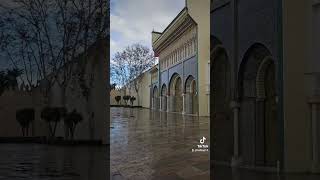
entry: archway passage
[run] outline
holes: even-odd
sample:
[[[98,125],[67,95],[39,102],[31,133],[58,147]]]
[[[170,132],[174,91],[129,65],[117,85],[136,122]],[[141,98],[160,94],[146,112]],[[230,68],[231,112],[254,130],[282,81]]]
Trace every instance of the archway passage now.
[[[198,105],[197,90],[196,81],[194,77],[190,75],[187,79],[185,83],[185,102],[184,100],[185,112],[187,114],[197,114],[198,110]]]
[[[230,107],[231,95],[231,75],[230,66],[227,54],[224,48],[218,46],[212,50],[211,55],[210,80],[211,87],[210,85],[211,100],[210,98],[211,106],[211,111],[213,131],[214,144],[213,147],[213,158],[217,161],[230,162],[232,158],[233,152],[233,117],[232,112]]]
[[[174,74],[171,79],[170,82],[170,89],[169,94],[170,92],[169,107],[169,111],[172,112],[182,112],[183,108],[182,90],[182,81],[179,75],[178,74]]]
[[[246,53],[240,67],[239,75],[240,105],[240,119],[239,123],[240,129],[240,155],[242,158],[244,164],[260,166],[265,166],[276,167],[277,161],[281,161],[280,148],[281,150],[280,139],[280,124],[277,119],[276,88],[276,78],[275,65],[273,59],[271,59],[271,54],[266,47],[261,44],[254,44]]]
[[[159,109],[158,106],[158,98],[159,100],[158,95],[158,90],[157,86],[154,86],[152,96],[152,108],[155,109]]]
[[[268,166],[275,166],[277,165],[277,161],[280,160],[280,141],[279,128],[277,120],[277,103],[276,101],[277,97],[276,92],[276,88],[275,83],[276,85],[275,76],[275,65],[272,63],[267,65],[267,67],[265,71],[264,83],[265,93],[265,113],[264,111],[265,117],[265,145],[266,143],[265,152],[265,164]]]
[[[161,90],[161,98],[160,96],[161,100],[161,105],[160,109],[163,111],[167,111],[167,88],[165,84],[163,84]]]

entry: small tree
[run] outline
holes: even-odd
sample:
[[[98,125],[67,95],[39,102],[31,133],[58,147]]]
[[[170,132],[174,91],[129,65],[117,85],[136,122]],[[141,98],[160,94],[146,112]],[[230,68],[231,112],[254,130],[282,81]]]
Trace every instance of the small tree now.
[[[133,107],[133,104],[136,99],[133,95],[131,98],[130,96],[130,102]]]
[[[73,140],[74,138],[74,134],[77,124],[83,120],[83,119],[82,115],[75,110],[71,111],[73,112],[67,113],[67,115],[65,117],[64,121],[71,135],[71,139]]]
[[[48,124],[49,128],[49,132],[50,138],[51,138],[55,137],[56,129],[58,124],[64,115],[64,108],[56,107],[45,107],[41,112],[41,119],[45,120]]]
[[[30,123],[35,120],[35,113],[34,109],[30,108],[26,108],[28,109],[22,109],[17,111],[16,114],[16,119],[19,123],[21,127],[22,132],[22,136],[28,136],[29,128]]]
[[[116,96],[115,99],[118,105],[119,105],[120,99],[121,101],[121,96]]]
[[[123,97],[123,101],[124,99],[126,106],[129,100],[130,100],[131,96],[127,95],[126,95],[124,96]]]

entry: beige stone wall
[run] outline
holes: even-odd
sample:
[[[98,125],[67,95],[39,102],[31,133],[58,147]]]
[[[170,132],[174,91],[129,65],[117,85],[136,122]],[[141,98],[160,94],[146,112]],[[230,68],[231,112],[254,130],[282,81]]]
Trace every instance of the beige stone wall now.
[[[81,94],[79,85],[76,80],[71,80],[66,90],[65,101],[63,101],[63,92],[61,87],[56,81],[50,89],[49,98],[49,106],[61,106],[65,105],[69,111],[75,109],[82,114],[84,119],[77,127],[75,135],[75,139],[88,139],[103,140],[105,144],[107,141],[107,129],[109,126],[109,118],[107,115],[107,104],[108,106],[107,98],[109,94],[107,92],[106,78],[107,66],[105,66],[107,54],[107,46],[106,42],[102,41],[91,49],[88,62],[85,63],[86,70],[85,73],[85,78],[88,79],[93,78],[89,99],[87,101]],[[43,95],[38,88],[33,88],[32,92],[14,91],[6,91],[0,98],[0,114],[1,120],[0,133],[0,137],[17,136],[22,136],[19,125],[15,119],[15,113],[17,109],[34,107],[36,111],[35,120],[33,127],[33,136],[48,136],[48,129],[47,125],[40,117],[40,113],[45,105]],[[65,136],[63,121],[58,126],[56,136]],[[90,115],[94,112],[94,117],[90,119]],[[72,64],[75,69],[77,64]],[[91,126],[94,130],[89,130]]]
[[[310,23],[311,1],[301,1],[283,0],[283,13],[282,11],[283,19],[283,65],[284,63],[283,71],[284,117],[284,149],[285,171],[296,172],[302,172],[309,171],[311,167],[311,126],[310,113],[307,101],[306,77],[305,73],[307,70],[306,64],[310,59],[310,33]]]
[[[197,28],[198,58],[198,80],[199,88],[198,86],[199,104],[199,116],[209,116],[209,106],[210,92],[209,75],[208,65],[210,61],[210,0],[201,0],[201,3],[199,3],[199,0],[186,0],[189,15],[190,15],[197,24]]]
[[[117,101],[115,99],[116,96],[121,96],[121,100],[119,101],[119,105],[123,105],[124,103],[122,99],[122,98],[125,94],[125,92],[121,89],[117,89],[115,90],[111,90],[110,95],[110,105],[118,105]]]
[[[141,106],[145,108],[150,108],[150,88],[152,73],[151,75],[150,71],[146,71],[148,72],[143,73],[140,77],[135,80],[138,81],[139,89],[137,94],[136,89],[135,91],[134,87],[128,88],[126,94],[132,96],[136,97],[136,100],[135,100],[133,105],[136,106]],[[131,102],[127,103],[130,104],[130,103]]]

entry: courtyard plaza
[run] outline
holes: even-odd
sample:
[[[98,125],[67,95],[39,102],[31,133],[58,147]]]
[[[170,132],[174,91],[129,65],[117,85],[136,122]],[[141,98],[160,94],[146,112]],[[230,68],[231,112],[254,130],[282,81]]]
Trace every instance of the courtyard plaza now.
[[[209,152],[192,152],[192,149],[196,150],[200,144],[200,139],[206,138],[203,144],[207,144],[210,151],[209,126],[209,117],[186,116],[176,113],[169,113],[140,108],[111,108],[111,135],[110,158],[112,180],[119,179],[150,180],[150,179],[173,180],[185,179],[190,180],[194,179],[199,180],[203,179],[206,180],[210,178],[209,167]]]

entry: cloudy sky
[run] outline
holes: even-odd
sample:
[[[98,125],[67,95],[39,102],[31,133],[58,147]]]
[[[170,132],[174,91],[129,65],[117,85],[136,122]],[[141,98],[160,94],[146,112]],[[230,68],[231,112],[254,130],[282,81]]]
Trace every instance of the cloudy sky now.
[[[111,12],[110,16],[111,24],[110,23],[111,31],[110,49],[111,55],[111,60],[115,53],[122,50],[129,45],[136,43],[140,43],[147,46],[151,48],[151,31],[153,30],[162,32],[165,28],[182,9],[184,6],[185,0],[111,0]]]

